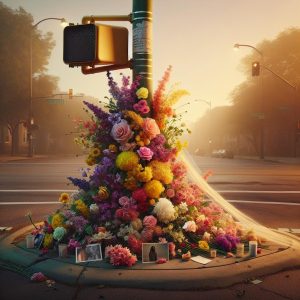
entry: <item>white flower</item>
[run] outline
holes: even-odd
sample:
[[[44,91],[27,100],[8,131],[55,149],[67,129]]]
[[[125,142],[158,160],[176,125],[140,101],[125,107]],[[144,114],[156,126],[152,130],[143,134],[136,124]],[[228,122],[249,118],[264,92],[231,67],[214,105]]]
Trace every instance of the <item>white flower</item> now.
[[[210,240],[211,234],[207,232],[204,232],[203,236],[202,237],[203,240],[208,241]]]
[[[162,222],[167,224],[168,223],[171,221],[175,220],[176,216],[175,215],[175,209],[171,201],[165,198],[160,198],[158,202],[156,204],[153,210],[153,213],[157,215],[158,220]]]
[[[97,204],[93,203],[95,204],[91,204],[89,208],[91,213],[96,214],[99,212],[99,208]]]
[[[186,202],[182,202],[178,205],[179,211],[182,215],[183,214],[187,212],[188,212],[188,207]]]
[[[190,232],[196,232],[197,228],[197,226],[195,222],[193,221],[188,221],[184,224],[183,228],[185,231]]]

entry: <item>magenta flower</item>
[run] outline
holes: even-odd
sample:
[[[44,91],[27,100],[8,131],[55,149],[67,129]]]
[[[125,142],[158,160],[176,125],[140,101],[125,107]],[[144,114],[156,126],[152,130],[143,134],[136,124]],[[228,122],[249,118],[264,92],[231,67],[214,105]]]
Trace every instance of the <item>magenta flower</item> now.
[[[149,106],[148,105],[146,100],[140,100],[139,102],[133,105],[134,110],[135,110],[140,113],[143,114],[147,114],[150,110]]]
[[[153,153],[151,149],[147,147],[140,147],[139,151],[138,149],[137,151],[141,159],[145,160],[149,160],[148,161],[152,159]]]
[[[118,245],[106,247],[105,252],[105,257],[107,257],[110,259],[110,263],[115,266],[126,266],[130,267],[137,262],[137,257],[131,253],[129,249],[118,244]]]

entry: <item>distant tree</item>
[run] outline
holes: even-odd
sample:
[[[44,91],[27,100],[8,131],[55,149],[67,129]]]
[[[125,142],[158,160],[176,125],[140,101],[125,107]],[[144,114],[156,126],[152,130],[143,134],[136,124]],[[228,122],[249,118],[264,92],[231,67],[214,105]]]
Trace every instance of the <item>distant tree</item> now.
[[[29,112],[30,90],[30,40],[32,36],[33,50],[33,69],[32,71],[34,88],[42,84],[48,88],[43,91],[51,94],[56,87],[56,79],[43,75],[54,44],[51,33],[41,35],[37,28],[33,28],[33,17],[22,8],[14,10],[0,2],[0,17],[1,21],[0,32],[0,60],[1,64],[0,75],[0,124],[8,128],[12,136],[12,146],[11,153],[14,154],[18,152],[18,128],[19,124],[27,120]]]

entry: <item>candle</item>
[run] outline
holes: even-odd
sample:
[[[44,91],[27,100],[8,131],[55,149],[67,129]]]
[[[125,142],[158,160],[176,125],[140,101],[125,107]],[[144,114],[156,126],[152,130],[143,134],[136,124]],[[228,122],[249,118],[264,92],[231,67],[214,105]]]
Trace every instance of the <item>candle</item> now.
[[[216,249],[211,249],[210,252],[210,257],[212,258],[216,258],[217,254],[217,253]]]
[[[249,241],[249,256],[252,257],[256,257],[257,253],[257,241]]]
[[[59,244],[58,247],[59,257],[66,257],[67,255],[67,244]]]
[[[240,258],[244,256],[244,244],[242,243],[238,243],[236,246],[236,257],[239,257]]]
[[[26,238],[26,247],[29,248],[34,248],[34,242],[35,236],[30,234],[31,235],[27,235]]]

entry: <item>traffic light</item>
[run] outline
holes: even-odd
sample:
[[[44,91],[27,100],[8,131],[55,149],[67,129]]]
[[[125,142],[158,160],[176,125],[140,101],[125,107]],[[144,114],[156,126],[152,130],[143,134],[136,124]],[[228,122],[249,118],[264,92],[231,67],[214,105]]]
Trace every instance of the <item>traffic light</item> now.
[[[256,61],[257,62],[253,62],[252,65],[252,76],[259,76],[260,74],[260,63]]]
[[[86,24],[82,25],[74,25],[68,26],[64,29],[63,54],[63,61],[71,67],[78,66],[90,66],[108,64],[124,64],[128,62],[128,32],[127,28],[100,24]]]
[[[72,99],[73,95],[73,89],[69,89],[68,93],[69,99]]]

